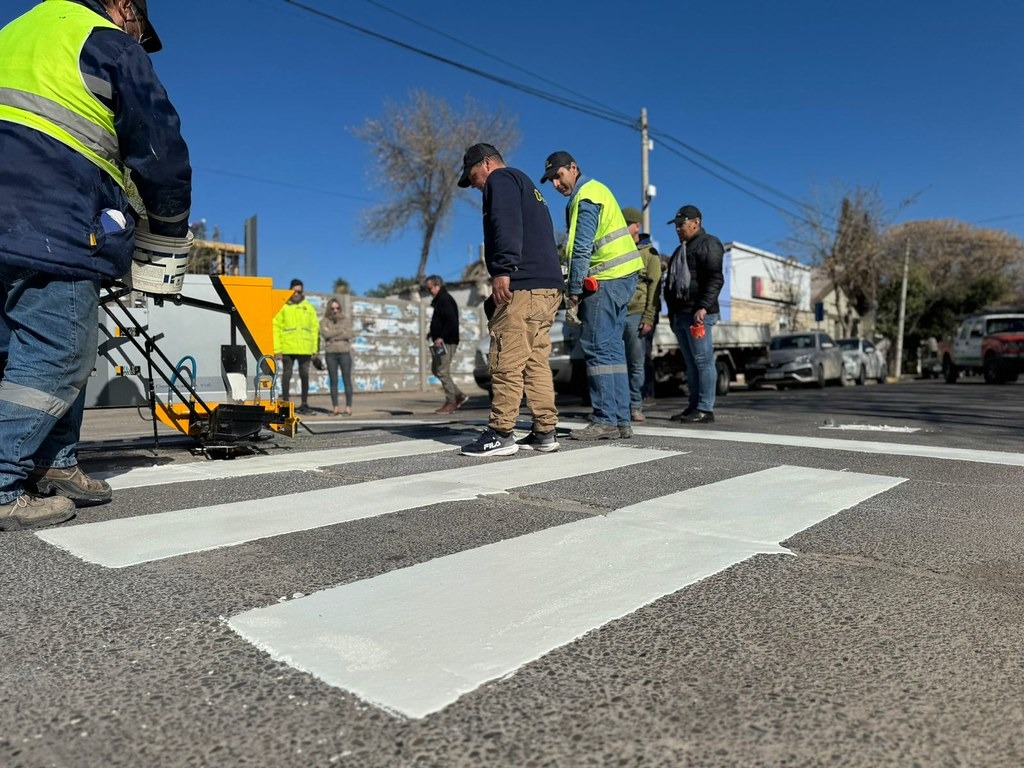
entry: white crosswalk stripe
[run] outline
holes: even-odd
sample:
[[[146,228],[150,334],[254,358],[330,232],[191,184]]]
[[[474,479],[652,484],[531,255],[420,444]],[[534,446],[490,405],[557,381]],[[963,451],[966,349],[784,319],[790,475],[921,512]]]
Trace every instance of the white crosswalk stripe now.
[[[601,472],[628,465],[676,456],[678,452],[615,446],[606,446],[462,468],[457,472],[444,470],[288,495],[288,514],[282,514],[281,498],[272,497],[39,531],[38,537],[89,562],[115,568],[292,533],[434,504],[472,499],[480,495],[502,493],[511,488]]]
[[[250,457],[241,461],[202,461],[190,463],[135,468],[125,471],[95,472],[92,476],[106,480],[116,490],[195,481],[233,478],[291,471],[314,471],[319,468],[405,456],[422,455],[453,450],[456,445],[434,440],[409,440],[383,443],[358,447],[313,451],[300,451],[274,455]]]
[[[626,507],[610,514],[552,528],[445,557],[285,603],[249,611],[229,619],[231,628],[276,658],[380,706],[411,717],[422,717],[440,709],[487,681],[496,679],[608,622],[760,552],[784,552],[776,542],[904,481],[898,478],[795,467],[778,467]]]
[[[612,512],[453,554],[279,604],[251,609],[227,620],[237,634],[279,660],[387,710],[416,718],[441,710],[461,696],[597,628],[758,553],[785,553],[778,543],[797,532],[898,485],[904,479],[799,467],[781,466],[630,505]],[[180,510],[38,531],[37,537],[90,563],[121,568],[390,513],[507,492],[514,488],[601,473],[678,456],[684,453],[615,443],[434,471],[276,497]],[[341,464],[454,451],[452,442],[409,440],[370,446],[252,458],[242,462],[215,462],[137,469],[111,477],[116,488],[131,488],[281,472],[308,471]],[[638,426],[636,434],[744,441],[744,434]],[[901,453],[891,444],[801,438],[793,443],[819,449],[840,441],[848,451]],[[282,498],[287,498],[288,515],[281,515]]]

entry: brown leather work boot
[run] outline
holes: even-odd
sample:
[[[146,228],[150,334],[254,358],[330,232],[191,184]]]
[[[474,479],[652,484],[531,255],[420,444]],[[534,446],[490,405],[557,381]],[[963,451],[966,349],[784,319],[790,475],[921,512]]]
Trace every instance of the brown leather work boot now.
[[[69,499],[57,496],[44,498],[23,494],[7,504],[0,505],[0,531],[11,531],[43,527],[63,522],[75,516],[75,503]]]
[[[111,487],[104,481],[92,479],[82,471],[78,464],[67,468],[53,467],[37,467],[32,470],[25,482],[25,488],[35,494],[42,496],[55,495],[65,497],[81,505],[88,505],[104,503],[110,500],[112,495]]]

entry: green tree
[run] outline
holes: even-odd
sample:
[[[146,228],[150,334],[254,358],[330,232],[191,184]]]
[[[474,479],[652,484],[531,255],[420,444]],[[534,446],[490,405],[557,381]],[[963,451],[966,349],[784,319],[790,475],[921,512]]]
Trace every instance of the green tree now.
[[[398,277],[389,282],[381,283],[375,288],[367,292],[367,297],[385,298],[392,296],[398,295],[406,291],[417,290],[423,281],[413,277],[404,278]]]
[[[385,242],[410,226],[416,226],[421,234],[421,247],[415,281],[420,282],[425,278],[428,258],[434,238],[443,231],[450,217],[454,200],[467,196],[467,191],[456,186],[462,170],[462,157],[467,147],[478,142],[489,142],[505,155],[518,143],[517,118],[498,111],[490,112],[468,98],[462,112],[456,112],[445,100],[422,91],[413,91],[407,103],[402,105],[387,101],[381,117],[368,119],[352,133],[368,144],[374,162],[371,174],[375,185],[383,190],[388,201],[365,210],[363,231],[368,240]]]
[[[350,285],[348,281],[342,277],[339,277],[334,281],[333,290],[334,294],[346,294],[350,293]]]

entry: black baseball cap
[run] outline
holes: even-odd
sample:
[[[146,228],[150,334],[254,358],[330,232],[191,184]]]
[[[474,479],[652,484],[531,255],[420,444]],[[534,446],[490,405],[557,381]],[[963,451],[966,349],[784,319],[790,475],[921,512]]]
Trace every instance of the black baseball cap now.
[[[677,212],[674,218],[666,223],[671,224],[675,224],[685,220],[698,219],[702,219],[701,211],[695,205],[683,205]]]
[[[488,157],[501,157],[499,151],[492,145],[485,143],[479,143],[473,145],[466,150],[463,159],[463,167],[462,174],[458,182],[458,186],[462,188],[470,187],[469,172],[473,167]]]
[[[567,166],[575,162],[573,156],[569,153],[565,151],[557,151],[548,156],[545,162],[544,173],[540,180],[541,185],[554,177],[560,168]]]
[[[137,11],[141,15],[144,29],[141,44],[144,50],[149,53],[154,53],[162,50],[162,43],[153,26],[148,13],[147,0],[131,0]]]
[[[299,286],[304,286],[302,280],[296,278],[291,280],[289,287],[291,290]]]

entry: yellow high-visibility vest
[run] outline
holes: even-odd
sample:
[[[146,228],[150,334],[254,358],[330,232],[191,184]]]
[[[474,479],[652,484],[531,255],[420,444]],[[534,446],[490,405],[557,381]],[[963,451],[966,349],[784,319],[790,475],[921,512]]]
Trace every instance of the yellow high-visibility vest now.
[[[600,281],[626,276],[643,269],[643,261],[636,247],[617,202],[609,189],[598,181],[592,179],[585,182],[572,197],[568,214],[569,229],[566,253],[571,265],[580,199],[586,199],[601,207],[588,274]]]
[[[84,6],[65,0],[47,0],[10,23],[0,31],[0,120],[17,123],[39,131],[61,142],[83,155],[108,174],[124,189],[125,175],[114,124],[114,113],[89,90],[79,64],[81,52],[88,37],[95,28],[119,29],[116,25]]]

